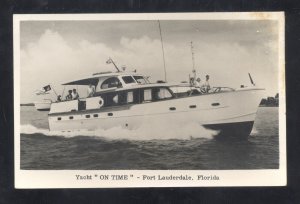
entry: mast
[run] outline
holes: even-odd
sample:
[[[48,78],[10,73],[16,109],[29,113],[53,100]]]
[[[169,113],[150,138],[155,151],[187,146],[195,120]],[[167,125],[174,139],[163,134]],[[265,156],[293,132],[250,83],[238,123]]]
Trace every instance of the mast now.
[[[195,64],[194,59],[194,52],[193,47],[194,49],[193,45],[193,42],[192,41],[190,42],[191,46],[191,50],[192,58],[192,62],[193,68],[192,66],[192,71],[194,75],[194,80],[196,76]]]
[[[160,21],[158,20],[159,29],[160,33],[161,42],[162,52],[163,56],[164,68],[165,82],[167,82],[167,76],[165,62],[164,50],[163,41],[161,30]]]

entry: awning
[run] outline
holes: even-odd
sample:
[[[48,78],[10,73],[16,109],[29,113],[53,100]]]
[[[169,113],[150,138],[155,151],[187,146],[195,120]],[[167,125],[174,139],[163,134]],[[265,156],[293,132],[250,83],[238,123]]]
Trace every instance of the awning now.
[[[62,84],[63,85],[87,85],[91,84],[95,86],[98,84],[99,78],[100,77],[89,77],[91,78],[87,78],[73,81]]]
[[[134,73],[119,72],[115,73],[109,72],[105,72],[101,73],[96,73],[96,75],[94,76],[89,77],[76,80],[61,84],[64,85],[89,85],[91,83],[95,86],[97,85],[100,78],[104,78],[113,77],[121,75],[127,76],[128,75],[137,75],[136,73],[132,74]]]

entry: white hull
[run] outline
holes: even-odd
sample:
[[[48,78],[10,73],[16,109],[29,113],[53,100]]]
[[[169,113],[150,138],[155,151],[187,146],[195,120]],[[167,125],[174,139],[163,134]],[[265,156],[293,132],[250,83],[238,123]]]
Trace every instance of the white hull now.
[[[237,134],[241,133],[235,128],[234,124],[237,124],[238,128],[246,128],[241,132],[249,135],[256,115],[257,109],[262,97],[263,89],[251,88],[253,89],[243,89],[235,91],[225,92],[187,97],[161,101],[123,106],[107,108],[102,108],[93,110],[62,113],[57,113],[49,114],[49,126],[51,131],[93,130],[100,128],[107,129],[118,126],[122,126],[131,129],[137,128],[143,124],[155,120],[162,120],[171,123],[176,121],[178,123],[197,122],[198,124],[211,129],[231,131],[238,131]]]

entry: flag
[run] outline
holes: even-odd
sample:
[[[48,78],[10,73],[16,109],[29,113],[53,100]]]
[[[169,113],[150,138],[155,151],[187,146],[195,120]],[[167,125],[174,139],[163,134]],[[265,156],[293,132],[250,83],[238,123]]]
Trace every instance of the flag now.
[[[46,85],[48,86],[45,86],[41,89],[40,90],[36,90],[35,94],[36,92],[36,95],[39,95],[50,94],[46,92],[49,92],[51,90],[51,86],[50,85]]]
[[[45,86],[44,85],[43,89],[46,93],[47,92],[51,90],[51,86],[49,85]]]
[[[112,61],[110,57],[106,62],[106,64],[108,64],[112,63]]]

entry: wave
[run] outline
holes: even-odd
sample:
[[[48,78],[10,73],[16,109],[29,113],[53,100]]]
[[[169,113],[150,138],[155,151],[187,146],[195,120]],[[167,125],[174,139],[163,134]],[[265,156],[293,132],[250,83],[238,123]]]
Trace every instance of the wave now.
[[[218,131],[209,130],[205,128],[197,123],[178,124],[174,123],[170,124],[166,124],[166,122],[156,121],[150,123],[146,123],[135,129],[130,129],[119,126],[114,127],[109,129],[97,129],[92,131],[90,130],[84,130],[64,131],[66,132],[58,131],[50,131],[47,129],[41,129],[29,124],[25,125],[21,125],[21,133],[26,134],[42,134],[48,136],[58,136],[69,137],[82,136],[99,137],[112,140],[120,140],[124,139],[131,140],[167,140],[171,139],[188,140],[198,138],[202,138],[211,139],[218,134]]]
[[[255,126],[254,125],[250,134],[254,136],[257,135],[258,135],[259,131],[257,130]]]

